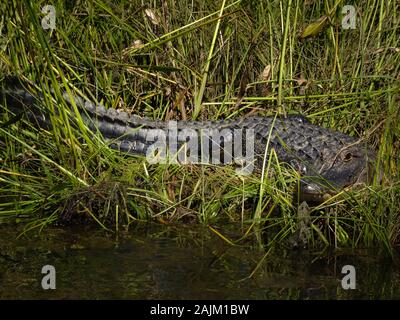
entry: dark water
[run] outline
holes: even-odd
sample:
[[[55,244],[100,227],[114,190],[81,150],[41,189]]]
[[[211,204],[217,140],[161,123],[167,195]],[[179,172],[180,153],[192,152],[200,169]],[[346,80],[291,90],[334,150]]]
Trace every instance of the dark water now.
[[[260,262],[266,254],[250,244],[245,246],[232,246],[223,241],[207,228],[199,230],[175,227],[135,227],[118,239],[95,228],[75,227],[45,229],[41,234],[34,232],[16,239],[21,230],[17,231],[15,226],[2,226],[0,230],[0,299],[203,299],[400,299],[400,267],[393,259],[370,250],[359,250],[355,252],[337,251],[333,254],[326,252],[315,254],[306,251],[276,250]],[[44,265],[54,265],[56,272],[56,290],[43,290],[41,286],[42,276],[41,270]],[[356,272],[356,290],[343,290],[341,280],[344,276],[341,272],[343,265],[354,265]],[[259,267],[252,277],[248,277],[259,263]]]

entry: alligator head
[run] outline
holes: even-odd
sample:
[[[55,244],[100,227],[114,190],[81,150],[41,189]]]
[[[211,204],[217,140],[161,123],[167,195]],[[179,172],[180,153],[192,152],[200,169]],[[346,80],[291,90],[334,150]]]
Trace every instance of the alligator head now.
[[[372,183],[375,172],[376,153],[365,146],[357,144],[341,148],[338,152],[331,152],[329,155],[330,161],[325,161],[319,169],[309,167],[309,173],[304,175],[301,180],[300,187],[300,199],[307,201],[321,202],[326,200],[333,195],[344,189],[351,188],[358,188]]]

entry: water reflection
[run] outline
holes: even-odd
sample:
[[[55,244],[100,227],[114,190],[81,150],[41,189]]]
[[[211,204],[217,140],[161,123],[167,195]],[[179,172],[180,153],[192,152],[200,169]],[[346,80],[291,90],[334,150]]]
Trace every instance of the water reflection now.
[[[230,246],[207,229],[195,230],[189,228],[150,226],[136,228],[116,241],[115,236],[86,227],[71,227],[47,230],[41,234],[31,233],[16,239],[18,232],[14,226],[7,226],[0,229],[0,298],[40,299],[44,298],[59,299],[262,299],[400,299],[400,271],[397,263],[388,257],[369,250],[316,254],[305,251],[285,250],[276,250],[266,257],[252,278],[248,277],[266,253],[250,246]],[[54,265],[57,272],[57,290],[47,291],[41,289],[41,267],[47,264]],[[341,269],[343,265],[354,265],[356,269],[356,290],[344,290],[341,285]]]

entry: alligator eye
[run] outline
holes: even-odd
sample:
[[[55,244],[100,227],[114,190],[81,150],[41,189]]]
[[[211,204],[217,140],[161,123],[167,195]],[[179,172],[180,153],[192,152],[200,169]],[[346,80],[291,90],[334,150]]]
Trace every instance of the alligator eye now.
[[[346,161],[350,161],[353,157],[353,155],[349,152],[350,153],[346,153],[343,159],[343,161],[348,162]]]

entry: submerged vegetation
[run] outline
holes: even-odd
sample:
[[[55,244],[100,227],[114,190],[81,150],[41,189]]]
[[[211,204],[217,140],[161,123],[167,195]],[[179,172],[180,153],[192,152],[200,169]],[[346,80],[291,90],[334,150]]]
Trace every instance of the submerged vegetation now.
[[[39,129],[23,119],[16,119],[1,101],[0,126],[0,223],[13,222],[25,223],[28,230],[66,221],[94,221],[107,230],[117,231],[139,221],[155,220],[164,223],[176,221],[205,223],[226,242],[239,242],[251,236],[267,235],[268,244],[292,242],[294,237],[312,246],[380,246],[389,248],[400,243],[400,171],[399,148],[400,129],[399,96],[400,82],[399,5],[398,1],[227,1],[192,1],[168,0],[155,2],[95,0],[89,1],[54,1],[55,29],[47,28],[51,13],[40,11],[49,1],[11,0],[0,3],[0,82],[6,75],[16,75],[36,83],[45,96],[45,107],[52,109],[55,103],[63,105],[60,84],[69,92],[79,93],[110,108],[117,108],[154,119],[224,119],[252,115],[302,113],[314,123],[366,139],[378,155],[377,168],[383,172],[382,182],[377,177],[372,185],[360,190],[345,190],[322,203],[302,211],[293,195],[298,181],[296,174],[278,163],[273,154],[267,159],[264,175],[237,176],[233,167],[150,164],[144,158],[121,154],[109,148],[100,137],[89,139],[82,122],[79,126],[84,130],[74,130],[62,114],[52,117],[53,129]],[[232,240],[224,231],[225,223],[236,224],[243,234],[242,239]],[[355,10],[355,28],[345,29],[349,13],[342,13],[343,5],[353,5]],[[55,101],[48,95],[49,87],[54,88]]]

